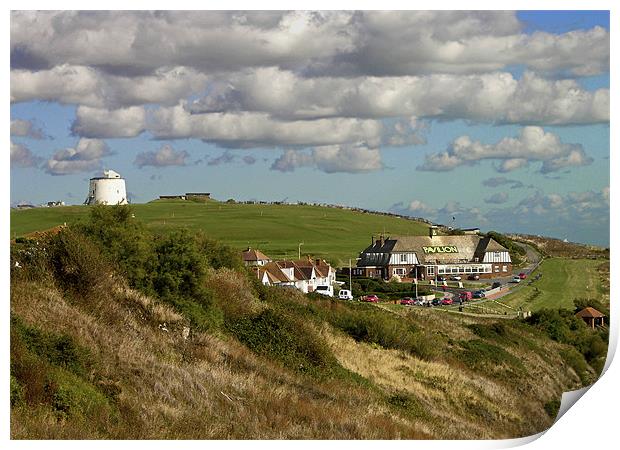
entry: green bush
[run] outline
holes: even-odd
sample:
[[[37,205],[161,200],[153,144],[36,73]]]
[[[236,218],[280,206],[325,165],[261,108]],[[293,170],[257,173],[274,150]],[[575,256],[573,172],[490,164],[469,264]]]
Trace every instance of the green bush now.
[[[559,409],[561,405],[561,401],[558,399],[553,399],[544,404],[544,408],[549,417],[555,419],[559,411]]]
[[[304,323],[292,315],[271,309],[267,309],[254,316],[244,317],[239,319],[226,321],[226,329],[255,353],[267,356],[282,363],[286,367],[295,371],[319,377],[329,374],[337,366],[337,362],[328,347],[316,333]]]
[[[97,247],[85,236],[81,233],[70,229],[66,229],[52,237],[48,243],[48,260],[56,281],[63,289],[77,293],[84,296],[100,290],[109,280],[111,272],[109,263],[103,259]]]
[[[588,385],[593,382],[592,375],[590,371],[583,355],[573,348],[569,347],[560,351],[560,355],[566,364],[572,368],[577,374],[584,385]]]
[[[24,388],[19,382],[16,377],[11,374],[10,377],[10,403],[11,407],[15,407],[23,404],[24,400]]]
[[[51,364],[65,369],[79,375],[85,375],[91,358],[90,352],[86,349],[76,344],[70,336],[66,335],[45,332],[35,327],[25,325],[17,316],[11,315],[11,339],[23,345],[27,351],[31,352]]]
[[[524,369],[522,362],[517,358],[502,348],[498,347],[480,339],[459,342],[462,350],[458,355],[459,359],[469,367],[475,370],[479,370],[492,369],[505,363],[514,368],[520,369]]]

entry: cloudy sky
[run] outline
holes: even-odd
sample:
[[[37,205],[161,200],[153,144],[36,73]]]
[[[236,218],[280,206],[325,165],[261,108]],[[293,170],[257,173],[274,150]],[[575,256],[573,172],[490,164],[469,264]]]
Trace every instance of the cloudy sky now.
[[[373,12],[12,12],[11,17],[11,203],[59,200],[78,205],[86,196],[89,178],[109,167],[124,175],[133,202],[144,203],[160,195],[206,190],[218,198],[327,202],[399,212],[457,226],[541,234],[602,245],[609,244],[609,15],[605,12],[453,12],[449,11]]]

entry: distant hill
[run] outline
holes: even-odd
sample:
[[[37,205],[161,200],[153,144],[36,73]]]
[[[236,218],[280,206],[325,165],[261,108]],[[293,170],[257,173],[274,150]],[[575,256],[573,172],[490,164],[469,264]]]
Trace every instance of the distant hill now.
[[[201,229],[211,236],[238,249],[250,246],[259,249],[273,258],[297,257],[301,242],[301,255],[308,254],[323,258],[338,266],[348,265],[348,259],[357,257],[360,251],[370,244],[371,236],[384,231],[389,235],[422,235],[427,233],[428,224],[415,220],[380,214],[323,206],[231,203],[214,201],[202,202],[175,200],[158,200],[143,204],[130,205],[136,216],[154,231],[165,231],[185,227],[191,230]],[[41,208],[11,211],[11,239],[31,232],[47,229],[66,223],[70,224],[85,218],[88,212],[88,206],[69,206],[67,207]]]

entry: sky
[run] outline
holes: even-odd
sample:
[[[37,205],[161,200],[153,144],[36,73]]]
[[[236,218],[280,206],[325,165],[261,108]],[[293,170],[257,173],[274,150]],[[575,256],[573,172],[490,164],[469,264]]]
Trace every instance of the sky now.
[[[54,199],[80,205],[86,197],[89,179],[109,167],[124,176],[132,203],[145,203],[163,194],[205,191],[218,199],[298,201],[349,205],[422,217],[452,226],[545,235],[578,242],[609,246],[610,129],[609,72],[609,12],[567,11],[371,11],[53,12],[13,11],[10,24],[11,80],[11,203],[43,203]]]

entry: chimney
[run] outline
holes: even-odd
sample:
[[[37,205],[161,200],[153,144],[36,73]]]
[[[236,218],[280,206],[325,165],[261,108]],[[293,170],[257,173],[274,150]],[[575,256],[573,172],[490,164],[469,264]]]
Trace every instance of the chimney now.
[[[380,246],[383,246],[385,241],[384,239],[384,235],[380,235],[379,241],[378,241]]]
[[[321,264],[321,260],[319,259],[315,259],[315,265],[317,265],[317,266]]]
[[[432,224],[429,228],[429,236],[431,239],[435,236],[437,236],[437,226],[433,225]]]

